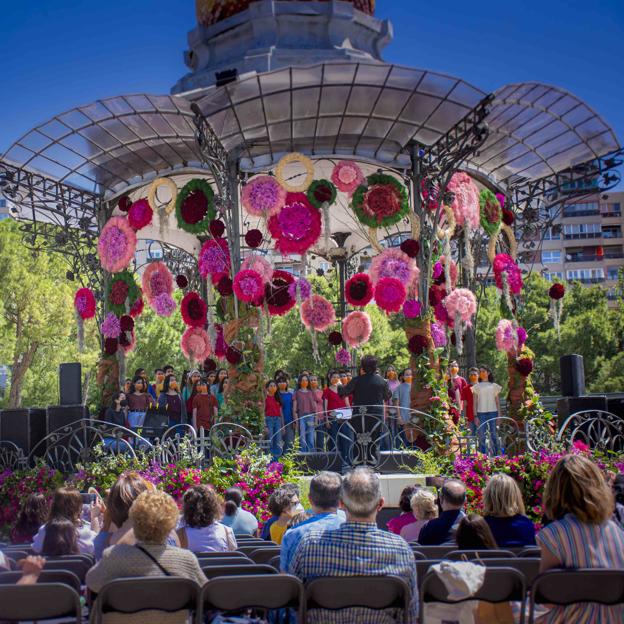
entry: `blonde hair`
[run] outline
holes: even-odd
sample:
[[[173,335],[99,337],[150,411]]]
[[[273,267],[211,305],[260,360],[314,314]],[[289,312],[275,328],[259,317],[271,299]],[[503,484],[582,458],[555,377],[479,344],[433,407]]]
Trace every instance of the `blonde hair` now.
[[[168,536],[176,526],[179,516],[179,510],[173,498],[164,492],[156,490],[152,491],[148,490],[140,494],[135,500],[130,508],[129,515],[137,541],[149,544],[164,544]]]
[[[420,489],[411,497],[410,504],[413,512],[418,520],[429,520],[438,517],[438,509],[435,501],[435,497],[433,493],[427,490]]]
[[[510,517],[520,514],[525,515],[525,507],[521,491],[516,481],[510,475],[498,473],[491,476],[483,493],[484,515],[488,516],[503,517]]]

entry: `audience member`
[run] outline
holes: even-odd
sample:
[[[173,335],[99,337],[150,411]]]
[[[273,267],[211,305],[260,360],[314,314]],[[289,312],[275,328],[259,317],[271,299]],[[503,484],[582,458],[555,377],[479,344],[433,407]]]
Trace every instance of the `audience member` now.
[[[612,485],[615,501],[615,509],[613,519],[623,530],[624,528],[624,473],[618,473],[615,477]]]
[[[119,426],[127,426],[127,414],[128,402],[125,392],[117,392],[113,394],[111,401],[111,405],[107,407],[104,416],[104,420],[109,423]]]
[[[422,528],[428,521],[438,517],[438,509],[434,494],[428,490],[418,488],[412,497],[410,503],[413,515],[416,517],[416,522],[405,525],[400,532],[400,536],[408,542],[417,542]]]
[[[184,526],[178,530],[178,537],[183,548],[187,548],[193,552],[222,552],[236,550],[237,543],[231,528],[219,522],[221,514],[221,503],[216,493],[212,488],[205,485],[197,485],[188,489],[183,496],[183,512]]]
[[[226,526],[230,527],[235,535],[255,535],[258,528],[258,522],[255,516],[248,511],[242,509],[241,505],[244,497],[241,489],[237,487],[227,489],[224,495],[224,516],[221,522]]]
[[[343,525],[344,519],[337,512],[340,500],[341,476],[333,472],[323,471],[314,476],[310,482],[309,498],[311,505],[312,514],[309,518],[299,522],[294,527],[287,530],[282,541],[280,565],[282,571],[288,571],[291,560],[303,536],[312,530],[333,529]]]
[[[85,554],[93,554],[95,533],[91,528],[89,524],[82,521],[81,516],[83,507],[81,494],[76,489],[65,487],[61,487],[56,490],[54,494],[49,516],[46,524],[41,527],[34,537],[32,545],[32,549],[36,554],[40,554],[46,541],[46,535],[48,527],[52,522],[61,518],[68,520],[73,524],[76,535],[76,540],[78,552]],[[55,525],[55,533],[57,526]]]
[[[77,541],[76,527],[70,519],[61,516],[50,519],[46,525],[45,535],[41,549],[41,555],[48,557],[59,557],[79,553]]]
[[[264,540],[271,541],[270,530],[273,523],[277,520],[277,516],[273,515],[263,526],[261,533],[261,538]],[[280,489],[284,489],[290,491],[292,495],[299,497],[300,493],[299,488],[296,484],[289,483],[282,485]],[[269,512],[271,509],[269,506]]]
[[[454,479],[448,479],[443,485],[440,491],[439,498],[439,503],[442,510],[438,518],[430,520],[420,531],[419,544],[424,545],[440,545],[446,543],[451,543],[455,541],[455,532],[460,521],[465,514],[462,509],[464,505],[466,497],[466,490],[465,486],[461,481]]]
[[[287,529],[290,519],[295,515],[305,510],[299,500],[299,495],[283,488],[281,488],[273,493],[270,498],[268,504],[269,509],[276,518],[270,528],[270,537],[272,541],[279,545],[282,543],[283,536]]]
[[[18,513],[15,525],[11,532],[11,541],[15,544],[24,544],[32,542],[34,536],[42,525],[46,522],[49,514],[50,506],[49,502],[45,495],[41,493],[31,493],[26,499]]]
[[[495,474],[489,480],[483,494],[484,514],[485,520],[489,526],[499,547],[504,548],[511,547],[535,545],[535,527],[533,523],[525,514],[525,508],[521,491],[515,480],[507,474]]]
[[[456,538],[458,549],[463,550],[479,550],[494,549],[498,548],[497,543],[488,524],[483,517],[477,514],[471,514],[463,517],[460,521],[457,529]]]
[[[376,524],[376,515],[384,505],[378,475],[368,468],[360,467],[350,472],[343,478],[340,498],[347,515],[347,521],[341,526],[332,530],[313,530],[304,535],[291,561],[288,571],[298,577],[304,582],[318,577],[335,576],[365,576],[394,575],[404,579],[412,591],[409,613],[405,621],[414,624],[417,620],[417,610],[418,596],[415,560],[410,548],[403,539],[391,533],[380,530]],[[398,613],[394,612],[379,614],[362,607],[353,607],[339,612],[329,614],[319,610],[310,610],[307,621],[311,624],[322,622],[361,622],[396,621]]]
[[[414,523],[417,519],[412,512],[411,501],[412,496],[413,496],[419,487],[412,485],[404,488],[400,495],[399,506],[401,513],[400,515],[392,518],[388,521],[387,526],[388,530],[398,535],[400,534],[402,528],[407,525]]]
[[[543,503],[547,516],[553,521],[538,533],[537,542],[541,550],[541,572],[553,568],[595,568],[624,569],[624,532],[610,519],[613,513],[614,503],[613,493],[606,483],[600,469],[589,459],[581,455],[568,455],[561,458],[552,470],[545,484]],[[539,621],[551,623],[584,622],[624,622],[624,605],[610,606],[588,603],[582,603],[564,607],[555,607]]]

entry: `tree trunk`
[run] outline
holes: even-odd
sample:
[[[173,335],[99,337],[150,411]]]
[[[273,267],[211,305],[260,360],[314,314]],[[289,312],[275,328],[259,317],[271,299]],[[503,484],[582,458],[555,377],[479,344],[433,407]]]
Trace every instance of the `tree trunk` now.
[[[38,343],[32,343],[25,353],[18,354],[17,351],[14,355],[13,362],[11,369],[11,382],[9,396],[9,408],[20,408],[22,399],[21,394],[22,386],[25,375],[32,363],[35,354],[38,348]]]

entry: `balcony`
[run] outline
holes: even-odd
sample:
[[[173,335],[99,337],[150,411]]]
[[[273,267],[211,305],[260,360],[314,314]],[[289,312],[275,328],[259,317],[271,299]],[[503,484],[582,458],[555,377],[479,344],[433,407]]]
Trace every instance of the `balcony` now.
[[[590,233],[583,233],[565,234],[564,236],[565,240],[580,240],[600,238],[602,236],[602,232],[592,232]]]
[[[581,217],[594,216],[599,216],[601,212],[597,209],[577,210],[565,210],[565,207],[562,214],[563,218]]]
[[[605,212],[601,212],[601,216],[604,218],[618,218],[622,216],[622,215],[621,211],[609,211]]]
[[[606,282],[604,277],[594,277],[592,278],[569,278],[569,281],[578,282],[582,283],[583,284],[598,284]]]

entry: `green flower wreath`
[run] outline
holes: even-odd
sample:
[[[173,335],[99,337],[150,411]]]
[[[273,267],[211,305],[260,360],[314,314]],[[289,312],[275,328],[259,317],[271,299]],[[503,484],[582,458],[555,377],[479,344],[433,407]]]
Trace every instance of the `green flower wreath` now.
[[[391,175],[376,173],[367,177],[367,185],[361,185],[354,193],[352,199],[352,207],[357,217],[361,223],[372,228],[387,227],[400,222],[408,213],[410,208],[407,191],[404,185]]]
[[[318,180],[314,180],[311,184],[306,193],[308,200],[315,208],[320,209],[325,202],[331,206],[335,203],[337,196],[337,191],[335,185],[331,182],[325,179]],[[322,198],[327,195],[330,196],[326,199]]]
[[[176,203],[176,215],[178,226],[183,230],[195,234],[203,233],[208,231],[210,222],[216,217],[216,211],[214,205],[214,192],[208,183],[202,179],[192,179],[179,192]],[[205,215],[200,218],[200,214],[196,215],[200,219],[195,222],[186,221],[190,213],[198,210],[197,206],[184,206],[191,193],[199,192],[203,194],[207,203]],[[187,212],[186,217],[182,214],[186,210]]]
[[[109,310],[119,316],[127,314],[129,310],[140,297],[140,291],[138,286],[135,281],[133,274],[126,270],[118,273],[112,274],[107,289],[107,301]],[[123,282],[128,286],[128,290],[126,298],[122,304],[115,304],[111,299],[115,283],[120,281]],[[126,308],[126,301],[128,304],[128,308]]]
[[[502,212],[499,200],[491,190],[487,189],[483,189],[480,193],[480,223],[484,230],[488,235],[492,236],[498,232],[501,226]]]

